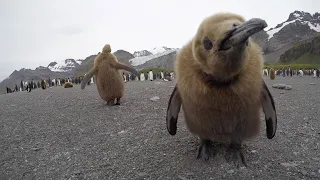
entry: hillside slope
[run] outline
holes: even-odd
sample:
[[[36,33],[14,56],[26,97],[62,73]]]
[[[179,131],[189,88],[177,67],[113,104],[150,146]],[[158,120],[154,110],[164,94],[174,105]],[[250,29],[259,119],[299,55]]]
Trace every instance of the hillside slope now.
[[[300,43],[295,44],[293,47],[288,50],[283,54],[280,57],[279,63],[288,64],[292,63],[303,64],[320,64],[320,34],[319,34],[308,42]]]

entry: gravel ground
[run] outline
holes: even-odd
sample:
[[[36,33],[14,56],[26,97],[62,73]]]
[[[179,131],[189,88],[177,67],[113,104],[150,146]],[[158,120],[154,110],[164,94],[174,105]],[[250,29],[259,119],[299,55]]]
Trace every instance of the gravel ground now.
[[[34,90],[30,93],[26,92],[13,93],[0,96],[0,179],[137,179],[288,179],[320,179],[320,125],[319,121],[320,89],[320,79],[315,79],[311,77],[278,77],[272,81],[266,78],[266,82],[275,99],[278,116],[278,127],[276,135],[272,140],[267,139],[265,131],[265,122],[261,126],[261,135],[254,141],[246,143],[244,147],[248,168],[237,169],[233,164],[229,164],[224,160],[225,146],[221,147],[216,157],[210,159],[207,163],[196,159],[196,153],[199,143],[198,139],[186,130],[182,113],[180,113],[178,124],[178,131],[176,136],[170,136],[166,129],[165,119],[167,103],[175,82],[165,82],[161,81],[131,82],[126,83],[126,92],[120,106],[109,107],[99,98],[95,85],[89,85],[83,92],[77,84],[74,88],[66,89],[59,87],[50,88],[46,90],[38,89]],[[292,90],[283,90],[271,88],[273,83],[284,83],[292,85]],[[149,99],[155,96],[161,97],[156,102]],[[264,121],[262,113],[260,120]]]

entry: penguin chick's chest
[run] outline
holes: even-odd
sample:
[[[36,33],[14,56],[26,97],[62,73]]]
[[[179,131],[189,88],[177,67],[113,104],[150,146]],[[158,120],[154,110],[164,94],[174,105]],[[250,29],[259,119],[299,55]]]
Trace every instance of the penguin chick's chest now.
[[[201,138],[215,140],[221,142],[230,141],[234,135],[235,135],[242,140],[249,139],[255,136],[259,133],[260,121],[260,92],[260,88],[249,89],[244,91],[234,92],[238,89],[225,88],[227,89],[217,89],[188,87],[190,88],[181,88],[186,91],[180,91],[182,102],[182,106],[185,117],[186,124],[189,131],[197,135]]]

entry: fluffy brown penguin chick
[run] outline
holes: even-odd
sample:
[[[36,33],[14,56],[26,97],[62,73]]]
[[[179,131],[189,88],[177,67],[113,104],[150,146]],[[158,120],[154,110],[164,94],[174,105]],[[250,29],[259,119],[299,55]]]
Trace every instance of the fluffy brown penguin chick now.
[[[108,105],[120,105],[120,99],[124,94],[124,81],[122,76],[122,72],[119,70],[125,70],[130,72],[138,76],[140,74],[134,68],[118,62],[117,58],[111,52],[111,48],[109,44],[106,44],[103,48],[101,53],[96,56],[93,67],[84,77],[81,83],[81,89],[84,89],[90,79],[95,75],[96,77],[96,84],[98,92],[102,100],[106,101]],[[113,103],[116,99],[116,104]]]
[[[210,151],[215,149],[211,143],[213,142],[227,143],[231,143],[226,154],[227,161],[235,162],[238,167],[242,163],[246,166],[241,146],[244,141],[250,140],[258,135],[260,131],[260,112],[261,106],[264,111],[267,129],[267,137],[270,139],[274,137],[276,131],[277,119],[273,98],[262,78],[263,58],[261,50],[258,45],[251,40],[250,36],[264,29],[267,25],[265,21],[255,18],[247,21],[242,17],[238,15],[230,13],[219,13],[205,19],[200,25],[194,38],[183,47],[177,55],[175,71],[176,72],[177,82],[169,100],[168,105],[166,119],[168,132],[172,135],[176,134],[178,114],[182,105],[186,126],[189,131],[200,138],[201,144],[198,150],[197,158],[209,159]]]

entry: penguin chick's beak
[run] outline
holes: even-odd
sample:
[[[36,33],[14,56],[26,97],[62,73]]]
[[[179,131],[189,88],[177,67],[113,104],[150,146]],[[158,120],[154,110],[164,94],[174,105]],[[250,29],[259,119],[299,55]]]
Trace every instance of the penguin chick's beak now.
[[[257,18],[253,18],[235,27],[229,31],[227,33],[225,37],[221,40],[219,51],[222,50],[227,50],[234,46],[244,43],[248,44],[247,43],[249,37],[258,32],[259,32],[268,26],[265,20],[264,20]]]

